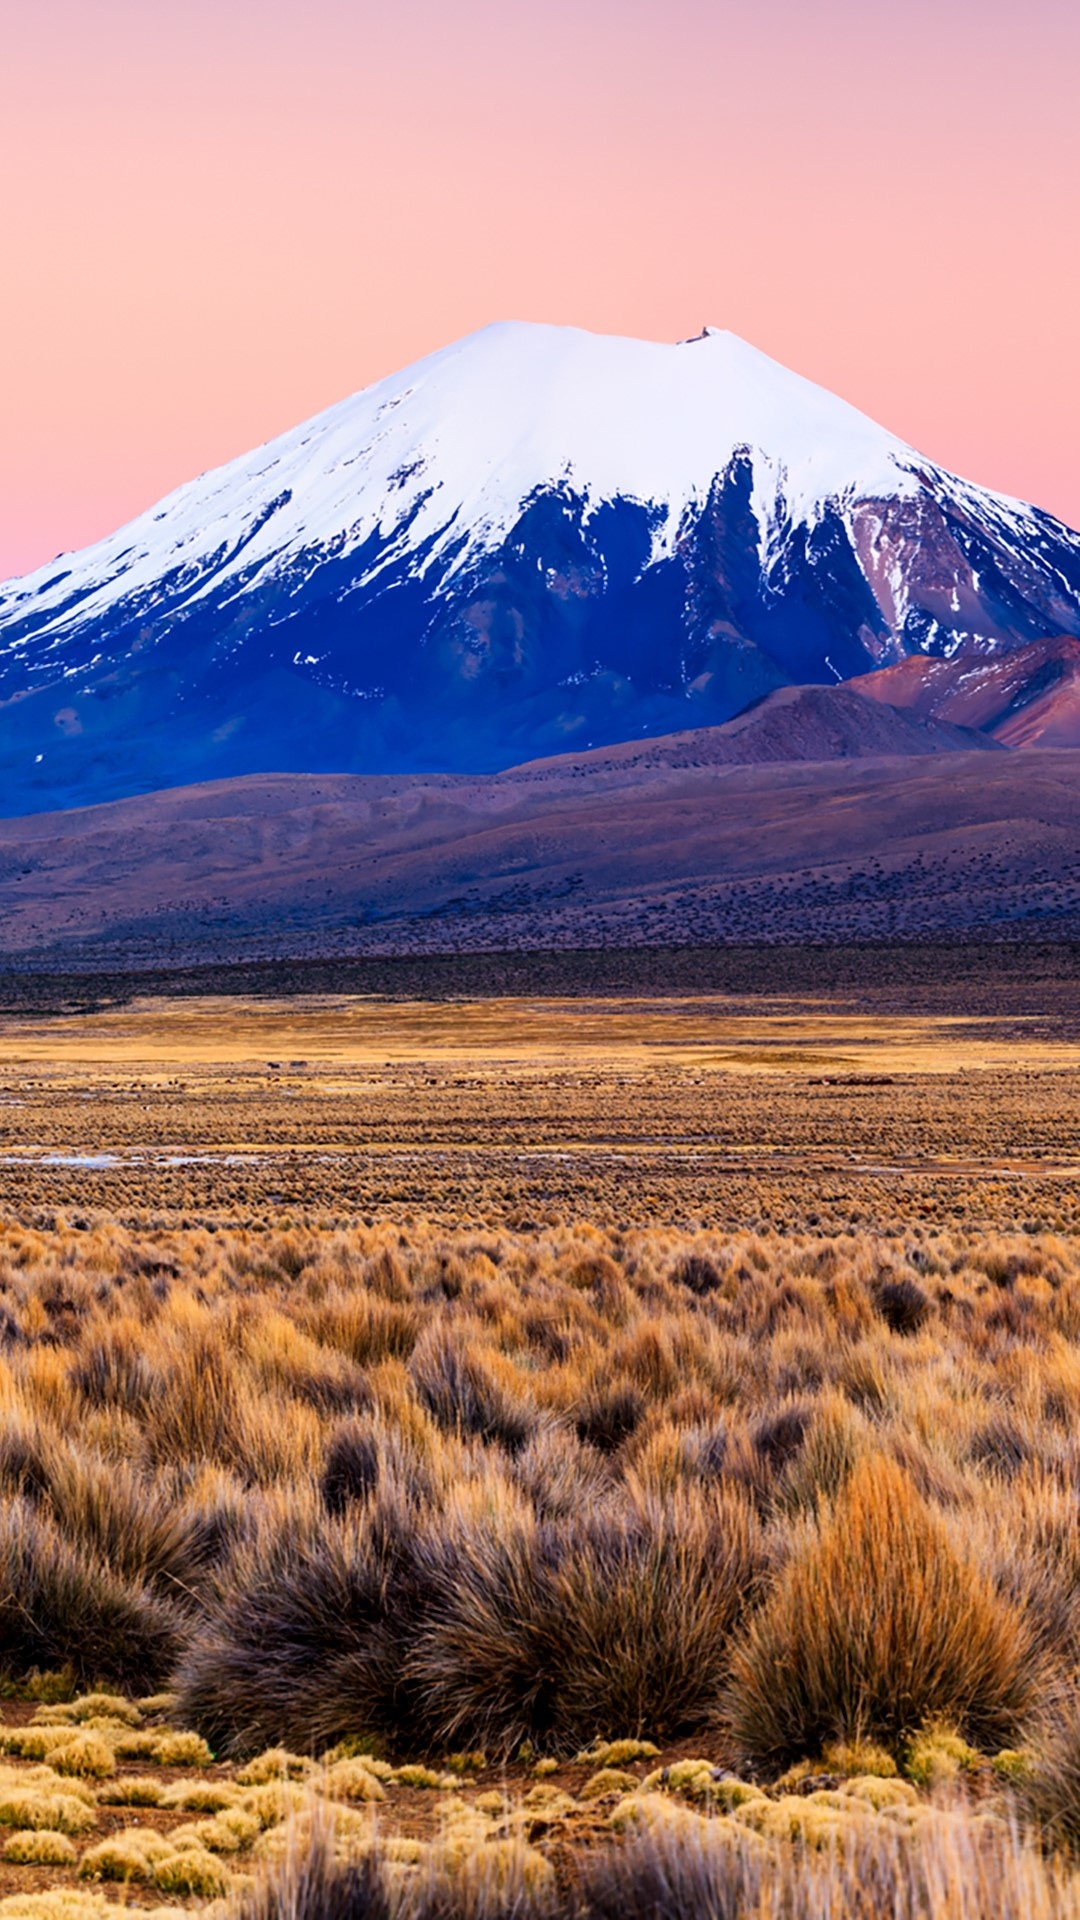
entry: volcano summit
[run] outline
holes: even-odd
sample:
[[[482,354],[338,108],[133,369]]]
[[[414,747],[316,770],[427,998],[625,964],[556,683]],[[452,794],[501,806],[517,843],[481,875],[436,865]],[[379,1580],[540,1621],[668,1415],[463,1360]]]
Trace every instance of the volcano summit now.
[[[493,325],[352,397],[261,449],[194,481],[100,544],[0,587],[0,812],[24,813],[254,772],[490,771],[533,758],[724,721],[776,687],[859,677],[919,653],[950,659],[1003,655],[1051,635],[1080,637],[1080,536],[1038,510],[977,488],[932,464],[849,406],[720,330],[671,346],[523,323]]]

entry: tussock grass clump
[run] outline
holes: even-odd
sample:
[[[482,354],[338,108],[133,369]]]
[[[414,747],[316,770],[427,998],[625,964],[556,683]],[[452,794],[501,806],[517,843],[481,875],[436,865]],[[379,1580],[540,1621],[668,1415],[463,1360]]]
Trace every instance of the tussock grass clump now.
[[[640,1389],[631,1382],[616,1382],[606,1386],[595,1385],[582,1397],[576,1412],[575,1424],[579,1439],[606,1454],[615,1453],[637,1429],[645,1415],[646,1401]]]
[[[191,1896],[205,1900],[219,1898],[229,1893],[232,1882],[229,1870],[213,1853],[196,1847],[188,1847],[168,1854],[153,1864],[151,1876],[154,1886],[161,1891],[181,1898]]]
[[[563,1523],[543,1523],[504,1495],[489,1511],[429,1530],[422,1545],[424,1600],[406,1673],[416,1695],[418,1718],[433,1746],[470,1742],[506,1756],[526,1740],[570,1752],[613,1725],[632,1734],[681,1732],[716,1711],[727,1664],[733,1627],[753,1592],[764,1559],[759,1529],[748,1503],[734,1490],[712,1498],[688,1491],[671,1505],[646,1498]]]
[[[932,1311],[930,1298],[921,1286],[908,1275],[886,1280],[875,1291],[874,1304],[883,1321],[892,1331],[901,1335],[913,1335],[925,1324]]]
[[[1080,1852],[1080,1706],[1073,1699],[1060,1704],[1050,1726],[1045,1730],[1032,1764],[1015,1765],[1010,1770],[1020,1787],[1024,1803],[1038,1823],[1047,1829],[1054,1842]],[[1016,1754],[1011,1756],[1014,1762],[1025,1762],[1026,1756]]]
[[[503,1486],[487,1515],[458,1514],[449,1523],[427,1530],[417,1547],[421,1589],[427,1601],[408,1660],[408,1683],[419,1705],[427,1743],[443,1748],[473,1744],[506,1756],[527,1741],[544,1743],[557,1721],[556,1695],[566,1635],[558,1610],[555,1581],[558,1542],[553,1527],[545,1526]]]
[[[338,1428],[331,1438],[321,1476],[320,1488],[327,1511],[336,1516],[346,1511],[350,1504],[361,1501],[375,1491],[379,1481],[380,1459],[377,1437],[370,1423],[355,1421]]]
[[[261,1877],[236,1898],[236,1920],[397,1920],[398,1906],[392,1896],[389,1876],[380,1856],[371,1850],[354,1860],[341,1862],[335,1853],[331,1828],[317,1822],[304,1840],[290,1846],[277,1870]]]
[[[33,1669],[69,1667],[84,1681],[106,1676],[142,1689],[164,1678],[174,1665],[183,1635],[174,1607],[141,1586],[124,1580],[104,1562],[70,1544],[55,1525],[20,1498],[0,1503],[0,1658],[12,1675]]]
[[[386,1503],[362,1523],[346,1519],[297,1538],[288,1530],[273,1532],[236,1557],[219,1609],[179,1669],[180,1715],[203,1732],[217,1752],[243,1756],[282,1743],[295,1751],[320,1752],[349,1734],[399,1732],[408,1722],[398,1708],[402,1695],[402,1651],[399,1638],[407,1629],[415,1514]]]
[[[70,1866],[76,1862],[77,1854],[71,1839],[59,1830],[35,1829],[14,1832],[3,1844],[3,1859],[13,1864]]]
[[[475,1344],[462,1342],[449,1326],[440,1325],[420,1339],[409,1366],[420,1400],[443,1430],[497,1443],[512,1454],[524,1445],[535,1427],[536,1415],[524,1382],[508,1383]]]
[[[80,1877],[90,1880],[123,1882],[152,1880],[156,1864],[171,1857],[174,1851],[171,1841],[147,1826],[124,1830],[98,1842],[86,1850],[80,1862]]]
[[[267,1750],[246,1763],[236,1774],[237,1783],[242,1786],[252,1785],[257,1786],[284,1779],[302,1780],[312,1772],[313,1764],[310,1759],[279,1747]]]
[[[197,1733],[189,1729],[165,1729],[151,1737],[151,1756],[155,1762],[163,1767],[205,1767],[211,1763],[213,1755],[205,1740]]]
[[[579,1521],[571,1531],[556,1577],[557,1607],[567,1627],[558,1686],[558,1734],[576,1744],[616,1727],[630,1736],[678,1737],[716,1713],[727,1676],[737,1624],[756,1593],[764,1567],[764,1544],[750,1503],[734,1488],[712,1496],[690,1489],[668,1502],[647,1499],[618,1515]]]
[[[149,1776],[128,1775],[103,1783],[97,1793],[98,1802],[102,1805],[153,1807],[163,1804],[165,1788],[161,1781]]]
[[[156,1787],[160,1804],[171,1810],[190,1811],[212,1814],[239,1803],[243,1791],[231,1780],[183,1780],[167,1785],[148,1777],[144,1779],[140,1782],[150,1788]],[[99,1801],[104,1799],[105,1789],[99,1792]]]
[[[876,1456],[859,1464],[830,1514],[804,1534],[771,1596],[748,1622],[734,1655],[730,1711],[733,1733],[745,1755],[775,1769],[819,1752],[827,1741],[871,1739],[895,1748],[929,1720],[948,1721],[981,1745],[1002,1746],[1030,1704],[1037,1676],[1030,1637],[1019,1614],[997,1595],[986,1576],[958,1554],[942,1521],[914,1491],[904,1474],[890,1461]]]

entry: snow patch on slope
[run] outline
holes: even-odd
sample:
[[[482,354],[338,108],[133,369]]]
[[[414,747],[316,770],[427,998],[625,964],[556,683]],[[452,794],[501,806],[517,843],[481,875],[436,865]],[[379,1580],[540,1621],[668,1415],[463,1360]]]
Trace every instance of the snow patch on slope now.
[[[783,368],[732,334],[715,329],[677,346],[596,335],[576,329],[503,322],[490,326],[355,395],[258,450],[185,485],[127,527],[78,555],[69,568],[59,561],[0,590],[0,619],[30,610],[60,633],[138,595],[151,612],[165,576],[168,600],[195,603],[203,594],[285,572],[298,584],[331,556],[344,556],[378,536],[383,545],[368,578],[403,559],[446,580],[505,539],[529,497],[542,487],[563,486],[584,497],[588,513],[618,497],[654,507],[652,561],[670,554],[686,517],[703,506],[713,482],[738,448],[750,450],[763,567],[777,554],[792,526],[817,518],[823,502],[917,493],[913,451],[841,400]]]

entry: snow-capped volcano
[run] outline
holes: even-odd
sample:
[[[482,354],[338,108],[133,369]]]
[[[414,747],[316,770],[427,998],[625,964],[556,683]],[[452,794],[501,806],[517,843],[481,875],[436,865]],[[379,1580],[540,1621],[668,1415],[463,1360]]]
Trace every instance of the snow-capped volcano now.
[[[106,541],[0,589],[0,810],[11,812],[253,770],[486,769],[545,753],[726,718],[775,685],[848,678],[922,650],[945,655],[1008,648],[1051,633],[1080,634],[1080,538],[1041,513],[970,486],[937,468],[845,403],[714,328],[676,346],[598,336],[578,330],[507,323],[487,328],[352,397],[261,449],[190,483]]]

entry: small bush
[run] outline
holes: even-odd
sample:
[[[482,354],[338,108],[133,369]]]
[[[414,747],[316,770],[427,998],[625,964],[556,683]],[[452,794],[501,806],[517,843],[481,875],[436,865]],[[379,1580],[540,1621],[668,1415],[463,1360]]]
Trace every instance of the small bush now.
[[[70,1866],[76,1862],[77,1854],[71,1841],[63,1832],[47,1829],[20,1831],[13,1833],[3,1846],[3,1859],[13,1864],[48,1865]]]
[[[902,1335],[914,1335],[930,1316],[931,1304],[929,1297],[916,1282],[905,1276],[895,1280],[886,1281],[878,1287],[875,1297],[875,1304],[880,1317],[892,1331]]]
[[[948,1721],[981,1745],[1002,1746],[1029,1703],[1035,1678],[1029,1636],[1019,1616],[997,1596],[983,1574],[958,1556],[940,1519],[928,1509],[893,1462],[878,1456],[861,1462],[830,1514],[807,1532],[762,1609],[747,1622],[733,1661],[730,1719],[740,1748],[748,1757],[777,1768],[818,1753],[828,1740],[872,1739],[894,1748],[929,1720]]]
[[[0,1506],[0,1654],[9,1673],[18,1675],[35,1668],[70,1666],[79,1679],[113,1678],[140,1689],[159,1682],[172,1667],[183,1640],[177,1610],[142,1586],[124,1581],[98,1560],[70,1545],[49,1521],[19,1499]]]
[[[235,1907],[236,1920],[394,1920],[399,1908],[393,1899],[382,1860],[372,1851],[355,1861],[341,1862],[336,1858],[330,1825],[322,1821],[314,1821],[306,1842],[290,1847],[278,1868],[238,1895]]]
[[[617,1383],[608,1387],[594,1387],[581,1401],[576,1411],[575,1424],[579,1439],[606,1454],[614,1453],[633,1435],[644,1416],[646,1408],[645,1398],[638,1388],[628,1383]]]
[[[380,1462],[376,1434],[370,1423],[355,1421],[338,1427],[328,1446],[320,1484],[321,1494],[327,1510],[334,1515],[341,1515],[351,1504],[362,1500],[375,1491],[378,1483]]]
[[[1048,1830],[1056,1842],[1075,1851],[1080,1849],[1080,1706],[1073,1700],[1059,1707],[1054,1721],[1037,1747],[1033,1765],[1012,1771],[1020,1776],[1024,1801],[1035,1819]]]
[[[323,1532],[298,1537],[287,1527],[236,1557],[218,1606],[178,1670],[182,1717],[203,1732],[217,1752],[243,1756],[279,1744],[316,1753],[349,1735],[369,1733],[399,1736],[406,1727],[402,1697],[404,1657],[409,1638],[409,1583],[416,1526],[416,1513],[385,1498],[360,1526],[347,1519],[327,1525]]]

